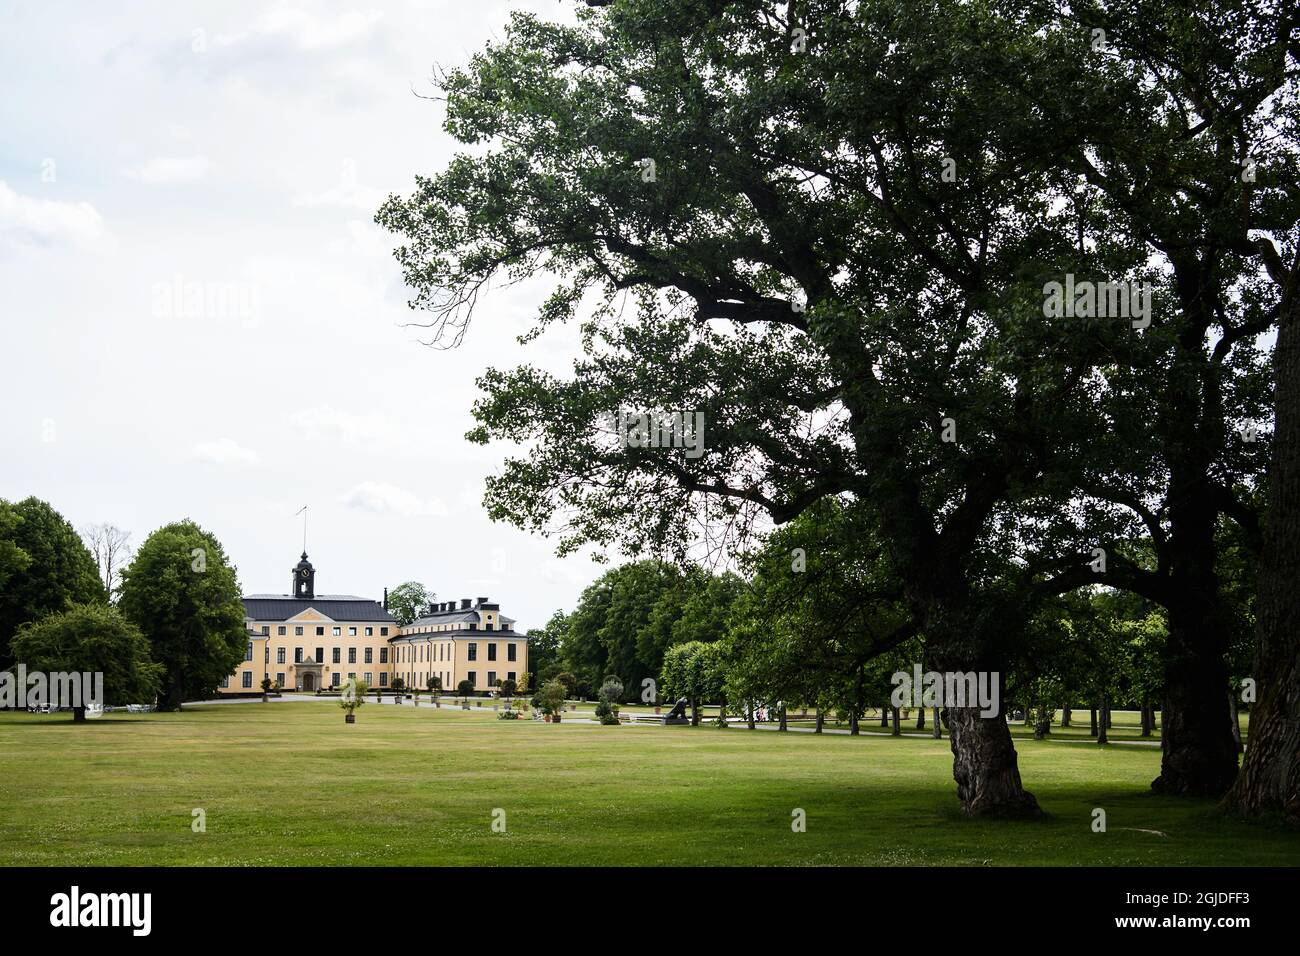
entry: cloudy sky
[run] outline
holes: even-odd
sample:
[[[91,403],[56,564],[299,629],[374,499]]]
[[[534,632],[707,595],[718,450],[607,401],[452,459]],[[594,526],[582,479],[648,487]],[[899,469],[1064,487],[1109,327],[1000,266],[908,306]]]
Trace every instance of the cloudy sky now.
[[[600,569],[585,558],[555,559],[551,543],[488,521],[480,505],[484,476],[498,469],[509,449],[468,444],[475,377],[490,365],[534,364],[563,369],[576,347],[564,330],[525,348],[516,345],[547,285],[497,290],[482,306],[460,350],[424,348],[390,251],[390,238],[371,221],[383,196],[409,192],[415,173],[438,170],[453,152],[439,104],[421,99],[432,64],[459,65],[502,29],[512,8],[568,19],[571,5],[555,0],[388,2],[374,8],[329,2],[79,3],[0,1],[0,319],[5,353],[0,384],[0,498],[44,497],[76,525],[108,521],[133,532],[135,543],[164,522],[189,516],[221,538],[247,592],[286,591],[301,545],[300,506],[309,505],[308,543],[320,591],[378,596],[385,585],[420,579],[445,598],[491,595],[524,627],[540,625],[557,607],[568,607]]]

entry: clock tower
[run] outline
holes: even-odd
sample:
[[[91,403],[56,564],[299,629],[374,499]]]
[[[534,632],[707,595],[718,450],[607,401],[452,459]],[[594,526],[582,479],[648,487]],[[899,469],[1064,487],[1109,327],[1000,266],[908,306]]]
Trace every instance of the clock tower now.
[[[293,571],[293,595],[298,598],[311,599],[315,597],[314,590],[314,567],[309,561],[305,550],[300,561]]]

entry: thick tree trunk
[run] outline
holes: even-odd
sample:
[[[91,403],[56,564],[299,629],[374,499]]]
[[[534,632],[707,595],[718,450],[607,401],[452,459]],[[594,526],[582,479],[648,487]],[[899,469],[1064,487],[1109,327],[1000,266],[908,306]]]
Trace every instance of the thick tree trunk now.
[[[1095,704],[1090,707],[1090,731],[1089,736],[1094,737],[1098,736],[1098,711]]]
[[[746,705],[746,717],[748,729],[753,730],[755,729],[755,722],[754,709],[751,702]]]
[[[73,707],[73,723],[81,723],[86,721],[86,709],[83,707]]]
[[[1099,716],[1097,724],[1098,728],[1097,741],[1100,744],[1108,744],[1107,730],[1108,720],[1107,722],[1108,708],[1105,696],[1103,697],[1097,709]]]
[[[891,736],[901,736],[900,717],[900,709],[896,707],[891,707],[892,725]]]
[[[824,714],[822,708],[818,707],[816,712],[815,727],[814,732],[820,735],[823,731],[824,725]]]
[[[880,713],[880,726],[883,728],[888,728],[889,724],[889,709],[882,705]]]
[[[859,735],[860,733],[859,717],[857,711],[855,710],[850,713],[850,735]]]
[[[920,706],[917,710],[917,714],[916,729],[920,730],[924,730],[926,726],[925,708]]]
[[[1113,729],[1112,711],[1108,702],[1104,709],[1104,725],[1107,730]]]
[[[1071,708],[1067,705],[1062,707],[1062,716],[1060,724],[1061,728],[1069,728],[1071,725]]]
[[[1001,715],[987,718],[981,717],[978,708],[960,708],[948,707],[947,711],[958,796],[967,815],[1009,817],[1038,816],[1041,812],[1033,795],[1023,789],[1018,769],[1017,756],[1007,723]]]
[[[1228,695],[1228,702],[1230,725],[1237,751],[1239,754],[1243,752],[1244,748],[1240,732],[1239,717],[1239,711],[1235,694],[1230,691]]]
[[[699,726],[700,722],[700,718],[699,701],[695,697],[690,700],[692,711],[691,726]]]
[[[1268,520],[1265,524],[1256,608],[1257,636],[1255,671],[1259,695],[1250,712],[1247,749],[1240,774],[1225,803],[1232,809],[1253,817],[1280,815],[1289,822],[1300,825],[1300,639],[1300,594],[1295,583],[1300,579],[1300,290],[1298,273],[1293,269],[1283,296],[1274,360],[1274,431],[1268,485]]]
[[[779,707],[778,716],[778,730],[782,732],[787,731],[787,713],[785,703],[781,702]]]
[[[932,736],[936,739],[940,739],[942,734],[942,723],[940,717],[940,711],[937,707],[933,709],[932,720]]]

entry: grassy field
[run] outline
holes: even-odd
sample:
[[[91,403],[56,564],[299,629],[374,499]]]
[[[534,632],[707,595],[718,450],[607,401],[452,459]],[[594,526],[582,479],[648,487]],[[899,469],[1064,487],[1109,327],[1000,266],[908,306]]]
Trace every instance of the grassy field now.
[[[965,821],[957,812],[947,740],[679,728],[496,721],[493,712],[366,705],[350,727],[333,703],[301,701],[187,707],[183,714],[112,715],[74,727],[68,716],[0,713],[0,865],[203,865],[440,864],[444,865],[879,864],[1253,865],[1300,864],[1300,835],[1220,819],[1210,803],[1152,796],[1146,787],[1158,771],[1159,748],[1017,741],[1023,777],[1050,816],[1038,823]],[[1090,831],[1094,807],[1108,812],[1108,833]],[[793,809],[806,811],[807,831],[791,832]],[[192,810],[206,813],[206,833],[191,832]],[[493,810],[505,813],[506,833],[492,832]]]

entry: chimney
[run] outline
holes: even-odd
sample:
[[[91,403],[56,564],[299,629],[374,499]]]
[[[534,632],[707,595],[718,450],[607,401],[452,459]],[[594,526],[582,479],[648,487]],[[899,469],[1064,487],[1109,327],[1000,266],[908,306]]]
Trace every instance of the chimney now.
[[[387,612],[389,604],[388,597],[388,590],[385,586],[383,594],[383,609]]]
[[[478,606],[488,603],[489,599],[488,597],[478,597],[476,600]]]
[[[461,609],[469,609],[471,605],[471,599],[467,598],[463,598],[461,601]]]

